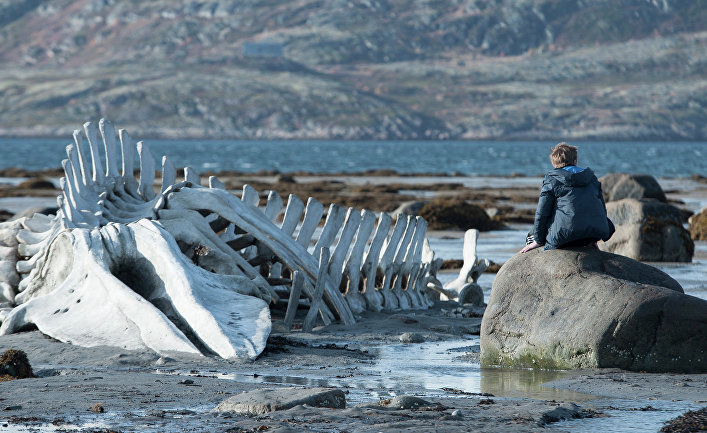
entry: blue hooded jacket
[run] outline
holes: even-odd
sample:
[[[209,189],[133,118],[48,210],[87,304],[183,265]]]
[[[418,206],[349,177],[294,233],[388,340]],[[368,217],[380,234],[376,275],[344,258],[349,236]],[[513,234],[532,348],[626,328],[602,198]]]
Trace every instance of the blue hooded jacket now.
[[[541,245],[545,245],[545,249],[555,249],[572,242],[583,240],[588,242],[602,240],[607,241],[615,231],[613,223],[608,219],[600,183],[592,170],[588,167],[583,170],[569,170],[561,168],[554,169],[547,173],[544,179],[536,212],[533,233],[536,242]]]

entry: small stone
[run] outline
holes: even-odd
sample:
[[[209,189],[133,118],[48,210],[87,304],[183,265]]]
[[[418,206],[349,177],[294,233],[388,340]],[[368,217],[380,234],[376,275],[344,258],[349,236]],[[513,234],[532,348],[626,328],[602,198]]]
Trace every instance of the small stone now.
[[[458,409],[456,410],[455,410],[450,414],[454,417],[463,417],[463,416],[462,412]]]
[[[399,340],[402,343],[423,343],[426,339],[421,335],[417,333],[404,333],[400,335]]]
[[[392,399],[383,401],[382,404],[388,407],[396,409],[412,409],[421,407],[430,406],[431,403],[423,399],[412,396],[404,395],[402,396],[397,396]]]
[[[155,365],[160,366],[166,365],[168,363],[173,361],[173,359],[168,357],[161,356],[155,361]]]
[[[96,413],[104,413],[105,411],[104,406],[100,403],[96,403],[88,409],[90,411]]]

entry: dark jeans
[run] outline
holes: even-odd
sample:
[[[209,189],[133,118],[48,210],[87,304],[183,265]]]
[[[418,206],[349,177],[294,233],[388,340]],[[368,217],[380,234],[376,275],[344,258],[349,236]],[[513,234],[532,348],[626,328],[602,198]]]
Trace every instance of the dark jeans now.
[[[562,245],[558,248],[584,247],[592,246],[593,247],[595,243],[599,241],[599,239],[591,238],[584,238],[578,240],[572,241]],[[535,240],[532,231],[527,234],[526,239],[526,245],[532,244]]]

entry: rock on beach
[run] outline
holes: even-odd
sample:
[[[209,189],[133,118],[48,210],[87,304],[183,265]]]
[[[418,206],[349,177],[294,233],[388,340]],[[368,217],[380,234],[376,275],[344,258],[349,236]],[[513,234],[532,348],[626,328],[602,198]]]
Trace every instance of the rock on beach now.
[[[602,250],[626,256],[636,260],[662,262],[690,262],[694,252],[694,244],[689,233],[683,226],[682,212],[674,206],[651,199],[636,199],[628,198],[607,203],[607,214],[616,226],[616,231],[607,242],[599,242],[599,246]]]
[[[678,283],[660,270],[625,257],[592,249],[577,248],[546,251],[538,250],[513,256],[501,269],[494,282],[488,306],[482,322],[481,333],[482,364],[560,369],[611,367],[637,371],[699,373],[707,373],[707,301],[685,294]]]
[[[317,388],[308,389],[294,388],[279,388],[275,389],[260,389],[246,392],[230,397],[217,405],[214,412],[231,412],[250,415],[258,415],[275,411],[286,410],[301,405],[307,405],[311,407],[321,407],[342,409],[346,407],[345,393],[339,389]]]
[[[642,199],[646,198],[651,199],[655,199],[662,202],[668,202],[664,192],[657,181],[653,176],[645,174],[609,173],[599,179],[602,185],[604,196],[606,201],[615,201],[627,198]]]

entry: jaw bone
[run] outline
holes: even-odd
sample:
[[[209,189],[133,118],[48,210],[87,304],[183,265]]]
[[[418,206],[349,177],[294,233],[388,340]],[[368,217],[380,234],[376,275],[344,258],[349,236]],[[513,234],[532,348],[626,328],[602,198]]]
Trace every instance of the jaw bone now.
[[[39,288],[33,298],[13,310],[3,322],[0,335],[11,333],[30,324],[36,325],[40,331],[62,341],[87,346],[112,345],[130,349],[149,348],[160,353],[172,351],[213,353],[226,359],[253,358],[263,350],[270,330],[269,306],[262,300],[249,295],[258,291],[248,278],[242,276],[213,274],[189,263],[169,234],[155,222],[144,219],[127,225],[110,224],[99,229],[78,229],[62,232],[49,247],[41,276],[32,283]]]
[[[105,172],[99,155],[98,132],[92,123],[84,124],[84,133],[74,132],[74,144],[67,146],[67,160],[63,161],[65,176],[61,181],[62,193],[58,198],[60,210],[56,218],[39,215],[16,222],[0,224],[4,267],[12,267],[0,281],[4,296],[15,307],[2,307],[0,334],[7,334],[34,325],[47,335],[82,346],[111,345],[134,349],[147,347],[158,352],[177,351],[218,355],[225,358],[255,358],[264,348],[271,326],[267,302],[276,299],[272,290],[247,263],[239,267],[217,253],[215,248],[199,238],[205,261],[219,272],[206,271],[184,255],[175,239],[157,220],[157,211],[162,208],[166,194],[200,181],[193,171],[186,168],[184,182],[176,182],[176,171],[167,158],[163,158],[162,187],[157,195],[153,190],[155,164],[147,146],[142,143],[135,145],[124,130],[119,133],[123,159],[122,175],[118,173],[115,132],[110,123],[101,120],[100,127],[106,157]],[[173,217],[168,222],[194,237],[196,229],[185,216],[178,224]],[[133,175],[134,147],[140,158],[140,182]],[[250,277],[246,277],[242,267],[250,269]]]

